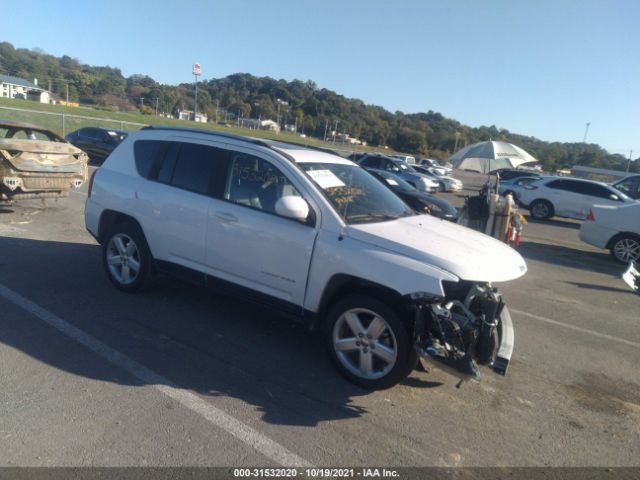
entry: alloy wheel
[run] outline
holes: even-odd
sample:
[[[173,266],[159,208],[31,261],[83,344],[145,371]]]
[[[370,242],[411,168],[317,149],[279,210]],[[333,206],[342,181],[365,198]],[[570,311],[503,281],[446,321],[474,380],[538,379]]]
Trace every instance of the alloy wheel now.
[[[634,239],[630,238],[622,238],[615,243],[613,249],[614,256],[619,260],[627,264],[630,260],[636,261],[640,259],[640,242]]]
[[[131,237],[123,233],[118,233],[111,238],[107,246],[106,260],[110,272],[113,278],[122,285],[130,285],[136,280],[140,272],[140,254],[137,245]]]
[[[334,326],[332,338],[334,350],[339,361],[346,369],[354,375],[369,380],[377,379],[386,375],[394,366],[398,358],[398,348],[395,336],[390,326],[381,316],[370,310],[359,308],[355,308],[346,311],[339,317]]]
[[[531,212],[532,216],[536,218],[546,218],[548,217],[550,212],[548,206],[544,203],[540,202],[536,204],[532,208]]]

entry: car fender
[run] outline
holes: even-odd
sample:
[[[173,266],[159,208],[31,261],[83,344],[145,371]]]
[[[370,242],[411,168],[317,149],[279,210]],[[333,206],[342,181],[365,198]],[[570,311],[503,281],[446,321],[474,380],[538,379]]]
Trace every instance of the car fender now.
[[[459,281],[458,277],[449,272],[394,252],[355,240],[337,233],[324,231],[318,235],[312,258],[309,274],[309,278],[304,305],[305,311],[318,312],[324,291],[333,276],[340,274],[347,275],[378,284],[382,284],[402,296],[420,292],[430,295],[444,297],[442,281]]]

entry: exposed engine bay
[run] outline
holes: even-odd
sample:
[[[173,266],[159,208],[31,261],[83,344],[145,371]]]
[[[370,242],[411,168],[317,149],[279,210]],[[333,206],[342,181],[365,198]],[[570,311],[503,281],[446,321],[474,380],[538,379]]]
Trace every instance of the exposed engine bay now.
[[[446,290],[448,295],[445,299],[423,300],[415,304],[414,337],[414,345],[420,356],[430,362],[433,366],[444,370],[462,380],[480,380],[480,372],[478,366],[488,366],[501,375],[505,375],[513,348],[513,328],[510,316],[499,292],[489,284],[462,282]]]

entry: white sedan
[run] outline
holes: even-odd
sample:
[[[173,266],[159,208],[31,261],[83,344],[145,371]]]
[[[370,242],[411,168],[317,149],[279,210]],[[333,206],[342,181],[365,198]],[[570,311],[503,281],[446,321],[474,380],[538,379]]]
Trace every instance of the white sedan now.
[[[640,203],[637,202],[618,206],[607,206],[593,205],[586,220],[581,227],[579,235],[581,240],[596,247],[610,250],[612,256],[618,261],[626,264],[631,260],[640,261]]]
[[[617,206],[635,202],[621,192],[609,185],[599,182],[584,179],[561,177],[547,177],[527,185],[520,191],[518,201],[530,211],[532,217],[538,220],[542,220],[557,216],[578,219],[582,220],[586,218],[590,208],[595,204]]]

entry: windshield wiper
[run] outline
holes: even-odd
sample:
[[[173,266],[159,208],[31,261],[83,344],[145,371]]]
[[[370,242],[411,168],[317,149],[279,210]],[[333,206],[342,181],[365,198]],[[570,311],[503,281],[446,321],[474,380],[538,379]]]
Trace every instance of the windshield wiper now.
[[[367,213],[365,214],[360,214],[347,217],[348,220],[352,222],[360,222],[372,219],[373,220],[395,220],[401,217],[400,215],[392,215],[380,213]]]

